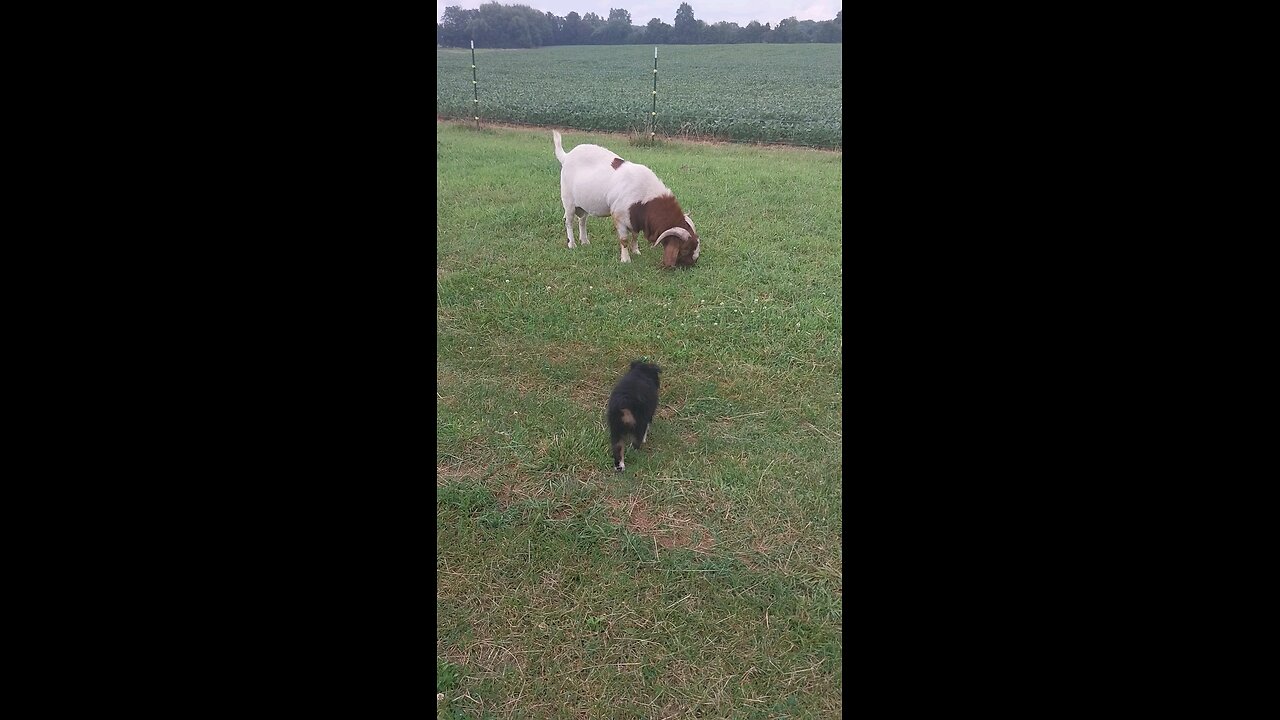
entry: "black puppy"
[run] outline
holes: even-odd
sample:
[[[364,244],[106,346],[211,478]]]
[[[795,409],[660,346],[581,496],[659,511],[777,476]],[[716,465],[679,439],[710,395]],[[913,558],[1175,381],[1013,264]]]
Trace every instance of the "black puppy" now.
[[[658,405],[660,366],[636,360],[630,363],[630,369],[615,386],[608,400],[606,414],[606,421],[610,430],[610,440],[616,472],[622,472],[625,468],[623,449],[627,435],[631,437],[635,448],[640,448],[647,438],[648,429]]]

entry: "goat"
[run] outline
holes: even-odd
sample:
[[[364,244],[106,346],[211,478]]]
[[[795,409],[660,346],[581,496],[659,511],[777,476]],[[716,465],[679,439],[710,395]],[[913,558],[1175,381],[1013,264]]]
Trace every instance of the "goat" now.
[[[621,263],[631,262],[627,246],[638,256],[637,235],[643,231],[652,248],[663,244],[664,252],[661,267],[692,266],[700,255],[700,242],[690,216],[684,213],[673,194],[647,166],[626,161],[607,149],[593,144],[580,144],[567,153],[563,150],[560,133],[553,130],[555,155],[561,166],[561,194],[569,249],[576,247],[570,217],[578,217],[580,244],[589,245],[586,228],[587,216],[611,216],[619,238]]]

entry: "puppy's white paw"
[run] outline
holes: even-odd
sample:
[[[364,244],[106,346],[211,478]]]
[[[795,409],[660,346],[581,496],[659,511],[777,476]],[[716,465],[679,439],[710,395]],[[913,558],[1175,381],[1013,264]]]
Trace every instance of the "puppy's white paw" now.
[[[625,462],[622,462],[615,466],[615,472],[623,472],[625,469]]]

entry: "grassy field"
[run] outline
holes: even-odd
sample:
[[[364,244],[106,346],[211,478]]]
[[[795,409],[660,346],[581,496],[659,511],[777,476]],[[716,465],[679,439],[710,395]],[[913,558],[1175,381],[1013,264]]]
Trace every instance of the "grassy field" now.
[[[673,45],[659,47],[657,131],[661,136],[771,142],[829,148],[841,147],[842,66],[840,44]],[[528,50],[476,50],[480,117],[487,120],[619,132],[647,132],[652,104],[653,45],[559,46]],[[437,115],[455,118],[472,117],[474,108],[470,49],[437,49]]]
[[[661,271],[653,249],[624,265],[608,218],[589,219],[590,245],[567,250],[550,130],[516,128],[476,129],[437,121],[437,666],[439,718],[839,718],[842,680],[841,437],[841,155],[807,149],[671,142],[637,148],[624,137],[563,130],[565,148],[592,141],[655,170],[694,218],[702,240],[702,257],[691,270]],[[631,360],[642,356],[663,365],[661,407],[644,450],[627,449],[625,474],[613,473],[603,413],[609,390]]]

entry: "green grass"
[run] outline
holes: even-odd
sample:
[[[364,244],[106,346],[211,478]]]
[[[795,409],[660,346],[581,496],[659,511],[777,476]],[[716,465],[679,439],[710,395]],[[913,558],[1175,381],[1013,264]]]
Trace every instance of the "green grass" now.
[[[840,717],[842,675],[840,154],[815,150],[667,142],[654,147],[631,146],[625,137],[565,132],[565,148],[592,141],[655,170],[694,218],[702,240],[702,256],[694,268],[664,272],[653,249],[623,265],[608,218],[589,219],[590,245],[566,249],[556,163],[549,130],[483,129],[437,122],[437,683],[440,717],[501,718]],[[603,413],[608,392],[632,359],[644,356],[663,366],[661,407],[644,450],[627,449],[625,474],[614,474]]]
[[[842,66],[840,44],[663,45],[659,49],[656,131],[660,136],[782,143],[830,148],[841,147]],[[527,50],[475,50],[481,120],[647,134],[653,103],[653,45],[561,46]],[[437,114],[452,118],[471,118],[474,105],[470,49],[437,48]]]

